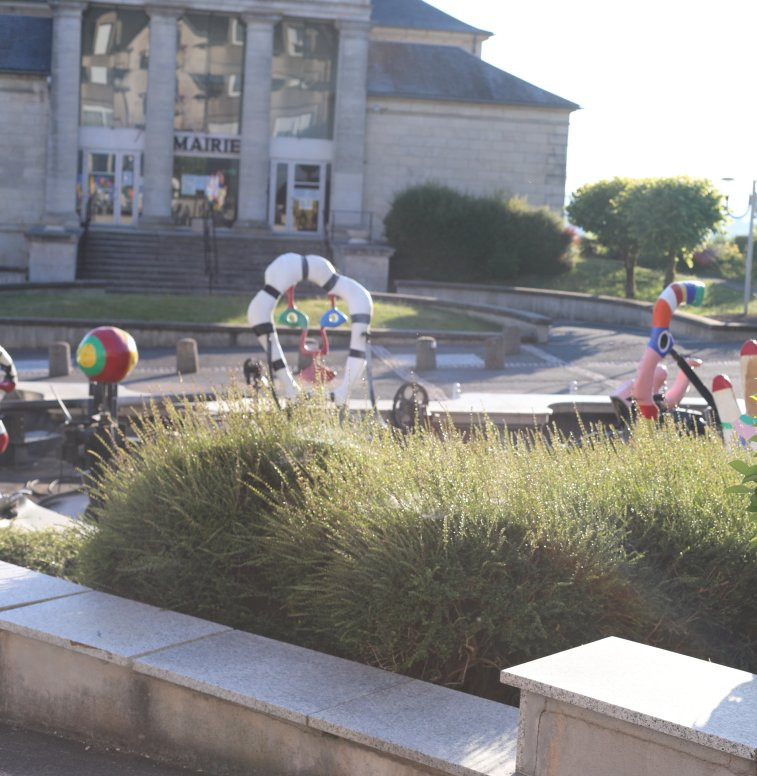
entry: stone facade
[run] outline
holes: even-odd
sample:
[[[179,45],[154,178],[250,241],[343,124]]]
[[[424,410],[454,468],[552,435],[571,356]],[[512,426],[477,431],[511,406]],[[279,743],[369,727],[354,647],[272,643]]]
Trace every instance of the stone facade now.
[[[0,6],[0,18],[31,37],[0,53],[0,239],[0,269],[23,267],[33,280],[75,280],[76,239],[102,184],[110,200],[110,211],[96,211],[95,226],[185,230],[197,214],[188,209],[206,189],[193,189],[194,181],[217,175],[209,169],[222,153],[190,156],[194,146],[233,148],[224,171],[234,179],[233,212],[221,225],[241,231],[330,235],[336,241],[358,228],[374,240],[382,237],[382,220],[395,193],[410,185],[432,180],[475,194],[501,192],[561,211],[563,204],[569,114],[576,106],[480,62],[480,45],[491,33],[471,27],[418,0],[226,0],[221,9],[206,0],[189,0],[181,8],[162,0],[146,3],[117,0],[109,4],[114,19],[122,9],[142,13],[143,26],[130,47],[112,55],[104,30],[107,22],[91,13],[101,7],[81,0],[50,0]],[[245,45],[241,69],[236,75],[200,75],[180,67],[202,47],[177,48],[177,28],[190,12],[229,19],[227,49]],[[303,90],[322,63],[332,68],[332,118],[306,114],[304,98],[282,99],[282,79],[275,69],[312,47],[313,66],[302,77]],[[176,83],[198,77],[196,100],[240,102],[237,123],[208,125],[204,133],[178,126]],[[391,65],[395,49],[421,58],[439,76],[425,93],[416,93],[413,68]],[[314,42],[319,23],[332,43],[330,64]],[[103,35],[84,34],[88,18]],[[95,157],[108,159],[109,168],[92,167]],[[87,99],[80,98],[80,76],[86,79]],[[97,96],[112,92],[111,108]],[[320,122],[317,134],[307,131],[311,120]],[[178,190],[185,201],[177,218]],[[193,116],[205,103],[192,102]],[[187,167],[176,167],[183,152]],[[127,92],[133,111],[124,108]]]
[[[494,105],[467,105],[425,101],[371,99],[369,103],[366,142],[366,209],[374,214],[374,231],[378,228],[395,195],[406,187],[431,181],[477,195],[496,194],[523,196],[533,206],[545,205],[559,212],[563,208],[568,127],[568,116],[565,111]]]
[[[3,139],[0,154],[0,269],[24,267],[28,260],[28,248],[25,232],[39,220],[44,212],[45,192],[47,130],[49,103],[46,79],[41,76],[0,74],[0,135]]]

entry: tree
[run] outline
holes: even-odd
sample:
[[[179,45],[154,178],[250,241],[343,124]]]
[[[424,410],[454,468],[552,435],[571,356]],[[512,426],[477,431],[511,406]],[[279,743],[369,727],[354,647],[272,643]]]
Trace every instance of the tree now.
[[[639,245],[624,203],[627,196],[636,187],[637,182],[629,179],[618,177],[581,186],[573,195],[567,209],[568,218],[574,225],[592,233],[603,246],[613,255],[624,262],[626,272],[625,289],[625,297],[631,299],[635,298],[635,269],[639,253]]]
[[[665,287],[675,280],[675,267],[678,259],[690,261],[693,253],[705,239],[725,218],[722,196],[708,180],[682,177],[641,180],[628,191],[622,205],[641,252],[646,255],[659,256],[665,263]]]

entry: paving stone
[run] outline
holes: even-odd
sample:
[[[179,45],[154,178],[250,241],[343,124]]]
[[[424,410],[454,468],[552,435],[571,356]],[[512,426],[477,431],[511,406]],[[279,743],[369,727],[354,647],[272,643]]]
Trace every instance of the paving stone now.
[[[252,709],[306,725],[308,716],[358,697],[365,696],[386,688],[411,681],[406,677],[245,632],[233,631],[212,638],[153,653],[134,661],[135,670],[240,704]]]
[[[158,649],[226,631],[226,627],[190,616],[161,609],[99,592],[85,592],[80,595],[49,601],[21,608],[0,612],[0,628],[60,646],[104,658],[123,665],[128,664],[133,657]]]
[[[515,771],[518,713],[516,708],[420,681],[412,681],[325,710],[311,716],[310,723],[313,727],[401,757],[407,757],[423,764],[463,776],[474,774],[488,774],[492,776],[511,776]]]
[[[50,576],[8,563],[0,561],[0,611],[48,600],[75,595],[88,591],[90,589],[66,580]]]

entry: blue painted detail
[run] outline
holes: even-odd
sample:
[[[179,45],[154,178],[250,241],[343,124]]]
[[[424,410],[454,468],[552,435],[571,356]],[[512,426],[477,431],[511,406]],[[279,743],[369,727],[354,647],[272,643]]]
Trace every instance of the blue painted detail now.
[[[321,316],[320,322],[320,326],[326,328],[335,328],[342,325],[347,322],[347,317],[337,307],[332,307]]]
[[[674,344],[674,339],[668,327],[652,327],[650,338],[647,345],[662,357],[668,355]]]

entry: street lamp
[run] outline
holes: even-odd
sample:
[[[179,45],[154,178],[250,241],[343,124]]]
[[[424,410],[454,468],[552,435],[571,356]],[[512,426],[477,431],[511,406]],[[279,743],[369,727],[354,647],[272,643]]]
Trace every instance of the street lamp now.
[[[755,210],[757,207],[757,181],[753,179],[751,194],[749,200],[749,229],[748,233],[744,288],[744,306],[743,315],[747,317],[751,298],[752,269],[753,263],[754,241],[753,228],[754,230]],[[722,178],[723,181],[733,181],[733,178]],[[728,207],[728,197],[726,197],[726,210]],[[735,215],[729,212],[732,217]]]
[[[757,181],[752,180],[752,190],[749,202],[749,214],[750,212],[746,260],[744,301],[744,316],[748,316],[748,306],[751,299],[751,292],[752,270],[754,242],[754,235],[753,233],[757,195],[755,189]]]

